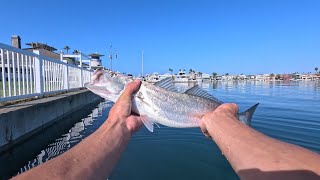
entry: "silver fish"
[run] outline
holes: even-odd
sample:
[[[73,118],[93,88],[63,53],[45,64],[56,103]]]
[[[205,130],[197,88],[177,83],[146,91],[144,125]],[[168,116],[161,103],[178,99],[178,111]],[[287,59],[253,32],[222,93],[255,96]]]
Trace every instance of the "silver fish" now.
[[[166,126],[179,128],[198,127],[202,118],[205,114],[214,110],[223,103],[202,89],[197,85],[189,89],[183,93],[176,91],[173,83],[172,78],[166,78],[154,84],[142,82],[139,90],[133,95],[132,106],[132,112],[139,114],[144,124],[149,131],[153,133],[154,125],[158,123]],[[132,81],[130,78],[119,74],[113,74],[109,72],[101,70],[98,70],[93,74],[91,82],[85,85],[88,89],[106,99],[115,102],[121,94],[125,88],[126,84]],[[238,113],[238,119],[244,123],[250,125],[253,114],[258,104],[256,104],[242,113]]]

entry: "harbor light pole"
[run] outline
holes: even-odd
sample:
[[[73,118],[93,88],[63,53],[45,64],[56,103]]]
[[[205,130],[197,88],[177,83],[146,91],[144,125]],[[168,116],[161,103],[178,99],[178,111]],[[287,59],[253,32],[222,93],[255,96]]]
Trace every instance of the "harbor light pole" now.
[[[110,69],[112,72],[112,62],[113,58],[112,49],[112,42],[110,45],[110,53],[109,57],[110,61]],[[115,55],[115,59],[119,58],[118,57],[118,53],[116,50]]]

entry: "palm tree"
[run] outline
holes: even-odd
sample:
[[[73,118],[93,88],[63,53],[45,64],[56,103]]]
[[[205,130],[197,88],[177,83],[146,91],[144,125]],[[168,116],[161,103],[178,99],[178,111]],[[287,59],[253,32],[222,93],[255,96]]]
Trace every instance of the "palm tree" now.
[[[224,74],[227,76],[230,74],[228,73]]]
[[[189,71],[189,73],[190,75],[193,71],[191,68]]]
[[[216,80],[216,78],[218,74],[215,72],[213,72],[212,75],[212,80]]]
[[[317,74],[318,70],[318,67],[315,67],[314,69],[316,72]]]
[[[68,55],[68,51],[70,50],[70,47],[66,45],[63,49],[65,49],[67,52]]]
[[[74,49],[73,54],[80,54],[80,51],[76,50],[75,51]]]
[[[172,75],[173,69],[169,68],[169,70],[171,73]]]

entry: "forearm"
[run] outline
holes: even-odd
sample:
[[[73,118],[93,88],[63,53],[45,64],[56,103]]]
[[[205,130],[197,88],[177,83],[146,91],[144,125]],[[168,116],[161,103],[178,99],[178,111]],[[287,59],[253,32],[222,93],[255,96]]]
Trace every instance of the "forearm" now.
[[[207,128],[210,134],[228,160],[240,177],[247,178],[247,174],[241,174],[241,171],[246,170],[257,170],[265,172],[276,171],[284,171],[305,170],[320,175],[320,160],[319,155],[301,147],[282,142],[269,137],[241,123],[235,119],[228,118],[218,121],[210,121],[211,125],[207,125]]]
[[[43,179],[103,179],[110,175],[112,170],[129,141],[131,137],[131,134],[123,121],[112,120],[107,120],[99,129],[73,148],[61,155],[39,166],[24,173],[16,177],[21,179],[25,178],[32,179],[30,178],[36,179],[40,177]]]

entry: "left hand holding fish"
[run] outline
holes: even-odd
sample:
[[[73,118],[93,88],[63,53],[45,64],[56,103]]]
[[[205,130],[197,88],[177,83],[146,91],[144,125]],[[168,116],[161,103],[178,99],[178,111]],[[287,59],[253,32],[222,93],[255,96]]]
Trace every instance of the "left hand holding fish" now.
[[[141,84],[141,81],[137,80],[134,81],[128,84],[124,91],[119,98],[110,111],[108,120],[111,121],[123,121],[128,129],[131,133],[132,134],[139,130],[142,126],[142,122],[140,117],[141,116],[132,114],[132,109],[131,111],[132,103],[132,96],[139,88]]]

